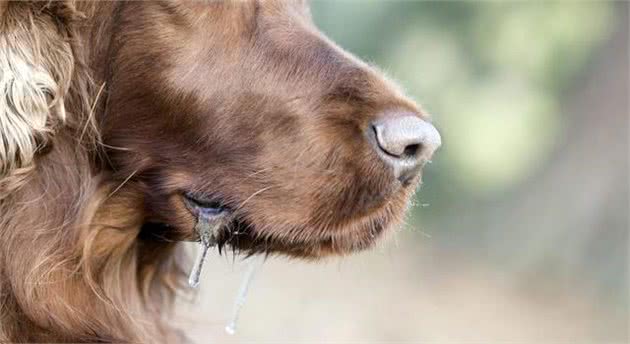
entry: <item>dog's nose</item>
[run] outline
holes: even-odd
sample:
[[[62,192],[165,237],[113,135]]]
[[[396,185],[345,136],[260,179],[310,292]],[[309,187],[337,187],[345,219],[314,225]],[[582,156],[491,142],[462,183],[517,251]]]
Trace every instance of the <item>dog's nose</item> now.
[[[413,177],[419,173],[420,169],[425,162],[429,160],[433,153],[441,144],[441,138],[439,133],[433,125],[413,114],[404,114],[400,115],[389,115],[376,120],[370,125],[373,132],[376,149],[379,155],[386,163],[392,167],[395,177],[406,185]]]

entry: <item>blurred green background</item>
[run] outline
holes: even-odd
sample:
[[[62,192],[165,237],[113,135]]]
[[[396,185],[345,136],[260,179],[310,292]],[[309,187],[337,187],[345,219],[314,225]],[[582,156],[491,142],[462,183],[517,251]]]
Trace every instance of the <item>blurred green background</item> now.
[[[399,83],[429,112],[442,135],[444,144],[427,169],[405,228],[381,249],[324,266],[282,261],[267,262],[242,316],[241,332],[233,337],[223,336],[222,329],[242,267],[235,265],[225,269],[225,259],[218,258],[213,276],[234,279],[200,295],[205,321],[195,317],[187,322],[205,343],[209,335],[222,342],[329,342],[626,343],[628,339],[628,8],[627,2],[585,1],[474,2],[470,1],[318,1],[312,1],[312,14],[320,29],[345,49],[374,64]]]
[[[320,28],[343,47],[364,59],[372,62],[404,86],[413,97],[435,116],[435,120],[442,130],[445,146],[438,158],[439,165],[430,178],[434,193],[433,202],[448,203],[463,197],[480,198],[494,197],[522,182],[549,159],[553,151],[563,139],[573,115],[561,113],[560,108],[595,56],[609,38],[615,28],[615,4],[611,2],[488,2],[456,1],[434,2],[411,1],[313,1],[312,13]]]

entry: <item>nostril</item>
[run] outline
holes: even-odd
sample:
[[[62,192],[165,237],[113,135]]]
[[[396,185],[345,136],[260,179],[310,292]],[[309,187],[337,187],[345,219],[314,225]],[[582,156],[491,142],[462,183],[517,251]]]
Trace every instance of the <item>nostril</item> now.
[[[378,146],[383,152],[398,158],[403,158],[418,157],[424,154],[430,154],[439,146],[440,142],[439,134],[431,124],[414,115],[403,115],[401,116],[389,116],[381,118],[372,123],[372,127]]]
[[[412,144],[405,147],[405,148],[402,155],[404,157],[415,157],[420,150],[421,146],[421,144]]]
[[[414,114],[395,114],[383,116],[372,123],[370,132],[371,140],[375,149],[382,160],[393,169],[395,177],[400,180],[408,180],[413,178],[417,174],[424,161],[428,160],[433,153],[441,145],[441,139],[439,134],[433,125]]]

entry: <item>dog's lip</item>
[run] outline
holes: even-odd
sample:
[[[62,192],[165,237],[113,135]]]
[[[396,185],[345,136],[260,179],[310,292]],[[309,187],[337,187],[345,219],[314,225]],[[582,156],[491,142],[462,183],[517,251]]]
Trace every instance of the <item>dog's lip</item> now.
[[[308,259],[312,258],[316,259],[328,256],[341,255],[363,250],[373,245],[389,225],[389,221],[385,223],[381,223],[377,226],[370,225],[372,233],[356,236],[359,228],[349,224],[361,222],[365,223],[371,219],[380,218],[386,213],[390,202],[386,202],[367,214],[351,219],[350,223],[338,224],[343,227],[355,227],[345,235],[333,234],[310,240],[301,240],[262,235],[257,230],[258,225],[256,220],[248,217],[242,211],[235,211],[218,196],[188,192],[182,192],[183,203],[195,218],[202,216],[228,219],[218,232],[218,247],[220,251],[227,246],[238,252],[249,254],[263,253],[268,254],[277,254]],[[340,246],[338,242],[346,243]],[[355,236],[357,239],[348,239]]]
[[[316,259],[334,256],[341,256],[364,250],[373,246],[383,234],[390,228],[391,220],[381,221],[388,212],[386,203],[377,210],[355,219],[349,224],[345,224],[340,227],[341,232],[332,232],[320,237],[306,240],[302,239],[284,237],[261,235],[263,233],[257,233],[257,223],[246,217],[235,214],[228,225],[224,226],[220,231],[219,244],[220,251],[227,246],[238,252],[244,252],[249,255],[261,253],[268,254],[277,254],[297,258]],[[364,223],[355,228],[357,222]],[[374,225],[368,225],[369,221],[373,221]],[[369,232],[365,231],[370,228]]]
[[[203,215],[210,217],[227,215],[233,212],[220,198],[206,196],[191,192],[183,192],[182,195],[186,208],[196,216]]]
[[[243,252],[248,255],[261,254],[277,254],[296,258],[311,259],[318,259],[333,256],[340,256],[359,251],[372,247],[380,236],[388,226],[383,224],[375,227],[371,235],[363,237],[359,240],[348,241],[344,240],[342,236],[331,235],[311,240],[295,240],[286,241],[281,238],[260,236],[253,233],[255,226],[246,220],[240,219],[234,219],[230,225],[223,228],[220,233],[219,248],[221,250],[227,246],[232,248],[237,252]],[[335,244],[336,241],[346,242],[341,245]]]

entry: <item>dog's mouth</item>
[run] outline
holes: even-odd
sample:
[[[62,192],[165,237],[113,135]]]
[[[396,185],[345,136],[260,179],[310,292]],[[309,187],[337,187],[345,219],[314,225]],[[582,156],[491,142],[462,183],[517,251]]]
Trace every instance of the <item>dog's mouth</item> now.
[[[197,217],[202,216],[230,216],[233,212],[220,198],[214,197],[210,197],[194,193],[188,192],[183,194],[184,202],[188,210]]]
[[[220,252],[231,250],[238,254],[252,255],[261,254],[276,254],[309,259],[313,259],[336,255],[343,255],[371,248],[388,226],[388,222],[383,216],[375,215],[363,219],[360,224],[354,224],[327,234],[295,236],[284,236],[276,234],[268,234],[263,231],[258,230],[256,224],[243,216],[241,211],[236,211],[219,198],[190,193],[184,193],[183,198],[187,209],[200,221],[200,216],[213,221],[221,221],[221,225],[214,235],[214,242]],[[289,228],[278,232],[295,233],[303,233],[308,232],[310,228]],[[387,209],[383,209],[382,213],[387,213]]]

